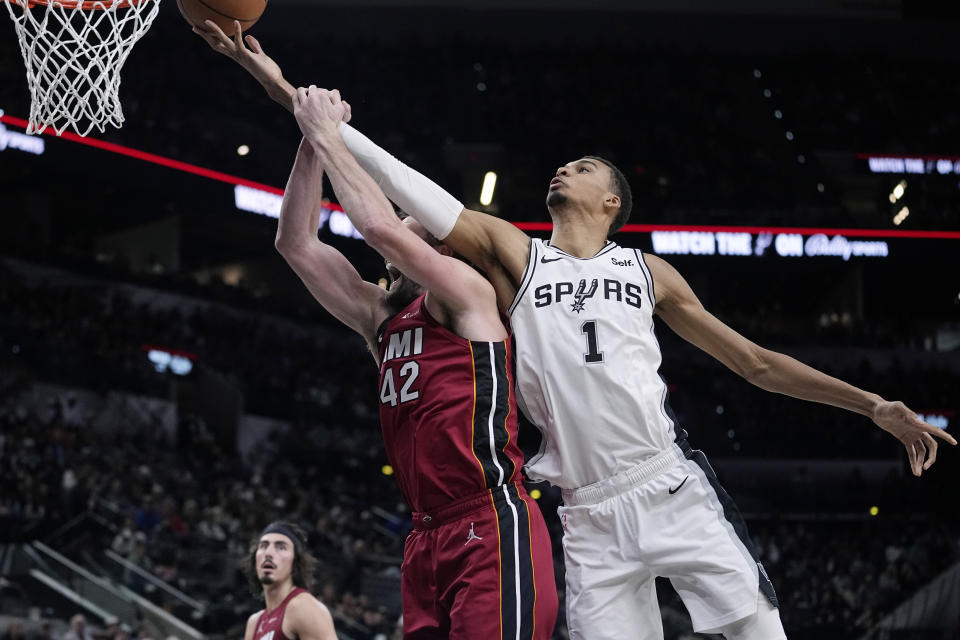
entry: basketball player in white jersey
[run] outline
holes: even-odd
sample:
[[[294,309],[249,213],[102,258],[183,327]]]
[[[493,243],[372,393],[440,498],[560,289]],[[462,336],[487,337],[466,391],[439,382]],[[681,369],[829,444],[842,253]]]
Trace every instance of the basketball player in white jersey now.
[[[410,169],[347,124],[340,127],[347,146],[388,197],[450,247],[483,270],[494,286],[501,308],[508,313],[516,336],[517,385],[529,419],[543,431],[542,450],[526,464],[530,478],[547,480],[562,488],[568,627],[573,640],[663,639],[654,577],[668,577],[686,605],[696,631],[721,633],[729,640],[774,640],[785,637],[777,609],[776,595],[758,559],[738,510],[719,484],[703,453],[692,449],[665,407],[666,388],[657,371],[662,359],[653,328],[654,312],[674,331],[752,383],[764,389],[861,413],[904,444],[913,474],[918,476],[936,461],[937,437],[956,445],[951,435],[923,422],[901,402],[890,402],[751,342],[706,311],[682,276],[662,259],[614,244],[606,239],[626,222],[631,208],[630,188],[622,173],[604,159],[587,156],[559,167],[548,187],[547,204],[554,226],[549,242],[533,239],[506,221],[467,208],[427,178]],[[197,32],[216,50],[236,60],[263,84],[269,95],[292,112],[294,90],[254,38],[230,40],[210,22]]]

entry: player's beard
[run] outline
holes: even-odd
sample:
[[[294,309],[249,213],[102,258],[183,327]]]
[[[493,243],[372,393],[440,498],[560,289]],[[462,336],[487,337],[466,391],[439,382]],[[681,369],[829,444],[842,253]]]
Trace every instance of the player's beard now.
[[[561,209],[567,204],[568,200],[566,195],[558,191],[549,191],[546,200],[546,206],[550,209]]]
[[[275,583],[275,578],[271,575],[262,575],[259,579],[261,585],[269,586]]]
[[[421,286],[405,276],[402,276],[389,291],[387,297],[387,303],[394,312],[399,312],[415,300],[422,292]]]

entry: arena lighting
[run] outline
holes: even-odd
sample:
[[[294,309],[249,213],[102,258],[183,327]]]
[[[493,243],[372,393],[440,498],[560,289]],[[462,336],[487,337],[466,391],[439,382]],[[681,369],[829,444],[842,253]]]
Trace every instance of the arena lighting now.
[[[234,186],[234,203],[237,209],[277,219],[280,215],[282,196],[277,194],[239,184]],[[340,206],[333,203],[324,202],[319,213],[318,222],[318,230],[322,230],[325,224],[332,234],[362,240],[362,236],[355,228]]]
[[[670,255],[752,256],[775,255],[782,257],[809,257],[828,256],[841,257],[845,262],[852,257],[888,257],[889,247],[886,241],[878,240],[865,241],[848,239],[843,235],[838,234],[831,237],[822,233],[813,234],[806,238],[800,234],[763,232],[755,234],[740,232],[680,231],[652,231],[651,236],[654,253]]]
[[[879,513],[879,508],[876,506],[871,506],[869,510],[869,514],[874,517],[878,515]]]
[[[532,489],[529,493],[530,497],[534,499],[535,500],[539,500],[542,495],[542,493],[537,489]]]
[[[141,350],[146,352],[149,360],[157,372],[161,373],[169,371],[175,375],[184,376],[190,373],[194,367],[193,363],[196,359],[195,355],[188,352],[145,344],[141,346]]]
[[[237,154],[241,156],[245,156],[249,154],[250,150],[249,146],[245,144],[241,145],[237,148]]]
[[[394,471],[391,465],[387,464],[386,464],[382,466],[381,471],[383,475],[388,476],[393,475]]]
[[[891,174],[917,174],[960,175],[960,157],[954,156],[918,155],[893,155],[860,153],[856,156],[858,160],[866,160],[870,173]]]
[[[209,169],[156,154],[146,152],[129,147],[104,141],[89,136],[83,137],[69,131],[65,131],[58,137],[49,127],[41,134],[77,143],[189,173],[231,184],[243,185],[281,195],[284,193],[282,189]],[[5,114],[0,117],[0,122],[24,129],[28,127],[28,121]]]
[[[789,234],[812,235],[817,234],[871,237],[960,240],[960,231],[934,231],[912,230],[788,227],[732,226],[699,225],[627,224],[620,233],[649,233],[655,231],[695,231],[764,234]],[[257,192],[281,196],[272,201],[279,203],[284,192],[281,188],[261,183],[124,146],[103,141],[89,136],[82,137],[65,130],[58,139],[77,143],[230,184],[247,187],[244,198]],[[521,230],[548,232],[552,230],[552,224],[548,222],[512,222]],[[0,122],[23,129],[28,125],[26,120],[3,114],[0,118]],[[256,212],[267,215],[263,210],[275,211],[279,216],[279,206],[267,205],[261,202]],[[342,213],[342,208],[332,202],[323,206],[333,212]],[[48,129],[41,135],[57,136]]]
[[[497,174],[489,170],[484,176],[480,197],[480,204],[484,206],[488,206],[492,203],[494,191],[497,179]]]
[[[40,155],[44,153],[45,147],[45,141],[39,138],[16,132],[10,131],[0,123],[0,152],[9,149],[14,149],[36,155]]]
[[[945,411],[943,412],[932,412],[918,413],[918,418],[923,421],[935,427],[946,430],[950,424],[949,418],[947,414],[954,415],[954,412],[950,411]]]
[[[908,207],[904,206],[893,218],[893,223],[898,226],[908,217],[910,212]]]
[[[894,188],[889,197],[889,200],[892,204],[897,202],[904,194],[907,184],[906,180],[901,180]]]

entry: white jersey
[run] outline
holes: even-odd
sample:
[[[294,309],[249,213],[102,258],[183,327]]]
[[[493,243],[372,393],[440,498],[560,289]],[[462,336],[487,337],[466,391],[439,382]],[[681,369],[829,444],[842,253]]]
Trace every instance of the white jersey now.
[[[676,438],[674,425],[666,409],[666,385],[658,373],[662,357],[653,324],[654,291],[651,274],[639,251],[610,242],[592,258],[576,258],[538,239],[532,239],[528,265],[510,311],[511,326],[516,336],[516,380],[520,407],[544,435],[540,451],[527,462],[528,476],[570,489],[588,485],[629,469],[669,448]]]

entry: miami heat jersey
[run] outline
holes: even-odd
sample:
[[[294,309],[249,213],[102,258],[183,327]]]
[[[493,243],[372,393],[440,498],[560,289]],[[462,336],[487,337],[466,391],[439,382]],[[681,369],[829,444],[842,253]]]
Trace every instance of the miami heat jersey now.
[[[402,311],[384,323],[378,334],[380,420],[386,451],[402,493],[413,511],[429,511],[458,499],[520,479],[523,458],[517,443],[517,414],[513,383],[511,342],[477,342],[466,340],[443,327],[430,316],[424,304],[425,296],[420,296]]]
[[[290,601],[301,593],[306,592],[306,590],[298,587],[293,589],[276,608],[269,610],[263,610],[260,615],[256,625],[253,640],[289,640],[282,631],[282,624],[286,608]]]
[[[676,437],[666,404],[667,389],[658,372],[662,357],[653,324],[654,293],[652,277],[639,251],[609,243],[592,258],[576,258],[538,239],[532,239],[528,265],[509,313],[516,342],[516,373],[519,405],[543,434],[540,451],[527,462],[527,475],[569,489],[590,484],[627,470],[669,447]]]

